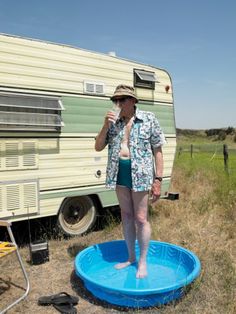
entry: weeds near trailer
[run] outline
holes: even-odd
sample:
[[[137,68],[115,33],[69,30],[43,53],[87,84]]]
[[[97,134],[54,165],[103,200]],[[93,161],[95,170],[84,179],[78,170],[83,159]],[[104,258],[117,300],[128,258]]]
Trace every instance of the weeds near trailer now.
[[[14,223],[12,228],[15,235],[18,240],[18,244],[19,246],[23,246],[31,241],[34,242],[34,241],[43,240],[47,241],[52,240],[61,240],[66,239],[69,237],[64,235],[60,228],[58,228],[57,221],[57,217],[52,216],[54,217],[49,217],[37,219],[23,221],[21,222]]]
[[[104,212],[98,217],[98,221],[96,226],[96,230],[102,230],[107,233],[111,232],[111,231],[119,225],[121,221],[120,212],[119,206],[115,206],[112,208],[108,209],[104,209]]]

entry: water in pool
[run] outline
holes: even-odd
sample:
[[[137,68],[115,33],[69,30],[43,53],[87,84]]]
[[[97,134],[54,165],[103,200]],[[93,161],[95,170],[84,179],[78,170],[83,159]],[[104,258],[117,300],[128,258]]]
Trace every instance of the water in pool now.
[[[149,275],[145,278],[141,279],[136,279],[137,265],[133,264],[123,269],[118,270],[114,267],[117,262],[112,262],[104,260],[98,261],[94,264],[90,266],[86,274],[95,281],[100,283],[100,285],[107,286],[109,279],[109,287],[116,287],[116,289],[126,290],[133,289],[150,290],[154,289],[156,290],[166,288],[176,282],[184,280],[188,275],[185,267],[181,264],[177,265],[173,261],[154,258],[148,258],[148,271]]]

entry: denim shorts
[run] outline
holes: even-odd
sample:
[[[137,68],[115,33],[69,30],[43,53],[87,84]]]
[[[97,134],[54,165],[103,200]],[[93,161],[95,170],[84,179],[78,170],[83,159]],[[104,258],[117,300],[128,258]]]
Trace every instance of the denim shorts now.
[[[131,168],[131,160],[129,159],[121,159],[120,157],[119,162],[119,168],[117,178],[117,185],[124,186],[130,189],[132,189],[132,185]]]

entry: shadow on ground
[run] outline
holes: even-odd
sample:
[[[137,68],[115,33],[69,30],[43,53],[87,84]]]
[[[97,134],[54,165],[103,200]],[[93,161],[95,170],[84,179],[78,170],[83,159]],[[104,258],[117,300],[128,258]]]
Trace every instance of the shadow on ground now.
[[[22,247],[29,244],[31,242],[42,240],[54,240],[52,239],[61,240],[70,238],[70,236],[63,234],[63,233],[58,224],[57,216],[52,216],[48,217],[26,220],[12,223],[12,230],[16,241],[19,246]],[[120,221],[120,211],[116,207],[112,207],[103,210],[102,214],[98,214],[97,220],[95,225],[92,230],[98,231],[104,229],[112,221]],[[6,228],[0,228],[0,237],[1,241],[9,241],[9,237]]]

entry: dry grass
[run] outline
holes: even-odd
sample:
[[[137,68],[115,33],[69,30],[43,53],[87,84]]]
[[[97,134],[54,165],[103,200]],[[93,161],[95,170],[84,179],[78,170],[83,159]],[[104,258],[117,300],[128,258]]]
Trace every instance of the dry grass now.
[[[201,260],[202,270],[200,278],[196,281],[187,295],[176,305],[173,308],[167,307],[162,313],[223,313],[232,314],[236,312],[235,298],[236,294],[236,277],[235,272],[236,260],[235,223],[236,219],[234,207],[234,216],[230,221],[227,216],[227,210],[216,204],[210,195],[214,192],[214,184],[208,184],[209,180],[201,173],[196,174],[201,180],[193,180],[192,175],[188,178],[184,178],[185,185],[183,187],[183,173],[175,173],[174,185],[180,192],[181,197],[180,201],[171,204],[161,201],[160,208],[153,212],[158,216],[157,231],[155,237],[163,241],[172,242],[183,246],[195,252]]]
[[[109,225],[102,230],[92,232],[86,236],[64,240],[49,240],[50,261],[42,265],[32,266],[26,262],[26,267],[30,278],[31,286],[30,294],[27,298],[8,313],[22,313],[26,314],[33,313],[57,313],[52,307],[41,307],[37,305],[37,300],[40,296],[53,294],[62,291],[78,295],[81,299],[77,307],[79,313],[87,314],[98,313],[144,313],[149,314],[153,313],[170,314],[174,313],[231,314],[236,313],[236,307],[235,303],[236,281],[235,269],[236,265],[236,254],[235,223],[236,219],[235,208],[236,204],[232,201],[225,204],[215,197],[216,185],[217,183],[213,177],[206,176],[204,171],[200,169],[193,172],[189,172],[177,166],[174,170],[172,190],[180,192],[180,200],[175,202],[161,200],[155,208],[150,209],[150,220],[152,224],[152,239],[169,242],[186,247],[196,253],[200,259],[202,266],[201,274],[182,299],[175,303],[158,308],[130,310],[118,308],[96,300],[90,293],[85,290],[81,281],[77,279],[74,273],[74,256],[83,248],[96,243],[122,238],[121,224],[109,216]],[[1,307],[7,298],[13,298],[18,288],[13,286],[9,288],[6,281],[10,280],[18,285],[22,285],[19,273],[16,268],[16,263],[14,259],[6,258],[1,268],[1,278],[4,270],[5,283],[0,280]],[[25,262],[29,257],[28,248],[21,248],[21,253]]]

